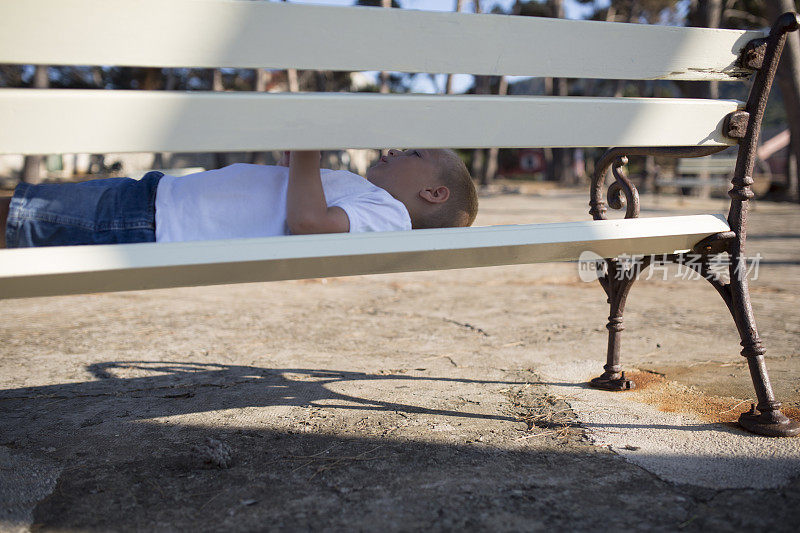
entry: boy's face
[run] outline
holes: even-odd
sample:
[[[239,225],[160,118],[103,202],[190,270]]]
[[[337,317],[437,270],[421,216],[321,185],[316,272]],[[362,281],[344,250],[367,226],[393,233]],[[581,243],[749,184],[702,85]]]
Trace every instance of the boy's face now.
[[[384,189],[400,201],[405,202],[414,198],[424,189],[438,185],[442,164],[440,150],[428,149],[414,149],[398,150],[392,149],[367,171],[366,177],[373,184]]]

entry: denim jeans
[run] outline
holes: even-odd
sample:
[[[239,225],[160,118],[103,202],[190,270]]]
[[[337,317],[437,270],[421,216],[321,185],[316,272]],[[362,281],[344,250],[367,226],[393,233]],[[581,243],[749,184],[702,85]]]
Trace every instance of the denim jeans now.
[[[7,248],[23,247],[155,242],[155,201],[158,182],[164,174],[154,171],[147,173],[140,181],[129,178],[112,178],[92,180],[80,183],[34,185],[22,183],[17,186],[11,201],[6,229]]]

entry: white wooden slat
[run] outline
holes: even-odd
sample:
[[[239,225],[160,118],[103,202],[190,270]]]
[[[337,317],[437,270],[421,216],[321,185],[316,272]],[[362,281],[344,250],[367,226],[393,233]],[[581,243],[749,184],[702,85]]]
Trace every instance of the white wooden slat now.
[[[456,228],[378,233],[313,235],[218,241],[36,248],[0,250],[0,299],[98,292],[340,276],[575,260],[585,251],[592,251],[603,257],[614,257],[623,254],[658,254],[689,250],[704,237],[730,229],[723,215],[695,215],[691,216],[467,228]]]
[[[3,30],[0,34],[0,63],[188,67],[294,68],[350,71],[371,70],[620,79],[650,79],[721,80],[736,79],[743,74],[734,65],[739,52],[748,40],[764,36],[761,32],[752,32],[505,16],[425,12],[395,9],[353,8],[221,0],[4,0],[0,5]]]
[[[721,135],[723,117],[742,105],[736,101],[720,100],[570,97],[402,95],[327,93],[281,94],[248,93],[192,93],[157,91],[121,91],[0,89],[0,153],[140,152],[153,151],[179,152],[408,147],[529,147],[730,145],[734,141]]]

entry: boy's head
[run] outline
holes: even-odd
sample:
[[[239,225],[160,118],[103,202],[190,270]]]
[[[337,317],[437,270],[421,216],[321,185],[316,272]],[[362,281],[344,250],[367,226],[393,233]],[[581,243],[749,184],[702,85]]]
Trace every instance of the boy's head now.
[[[384,189],[405,205],[409,212],[413,229],[471,226],[476,216],[478,206],[477,193],[471,177],[464,164],[456,153],[451,150],[439,149],[418,149],[396,150],[392,149],[367,171],[367,179],[375,185]]]

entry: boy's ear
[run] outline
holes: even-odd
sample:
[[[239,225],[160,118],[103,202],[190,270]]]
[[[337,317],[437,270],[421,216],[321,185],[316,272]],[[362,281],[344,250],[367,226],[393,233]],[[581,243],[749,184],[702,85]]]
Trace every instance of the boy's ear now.
[[[445,186],[440,186],[436,187],[423,188],[419,193],[420,198],[432,204],[440,204],[445,202],[449,199],[450,193],[449,189]]]

